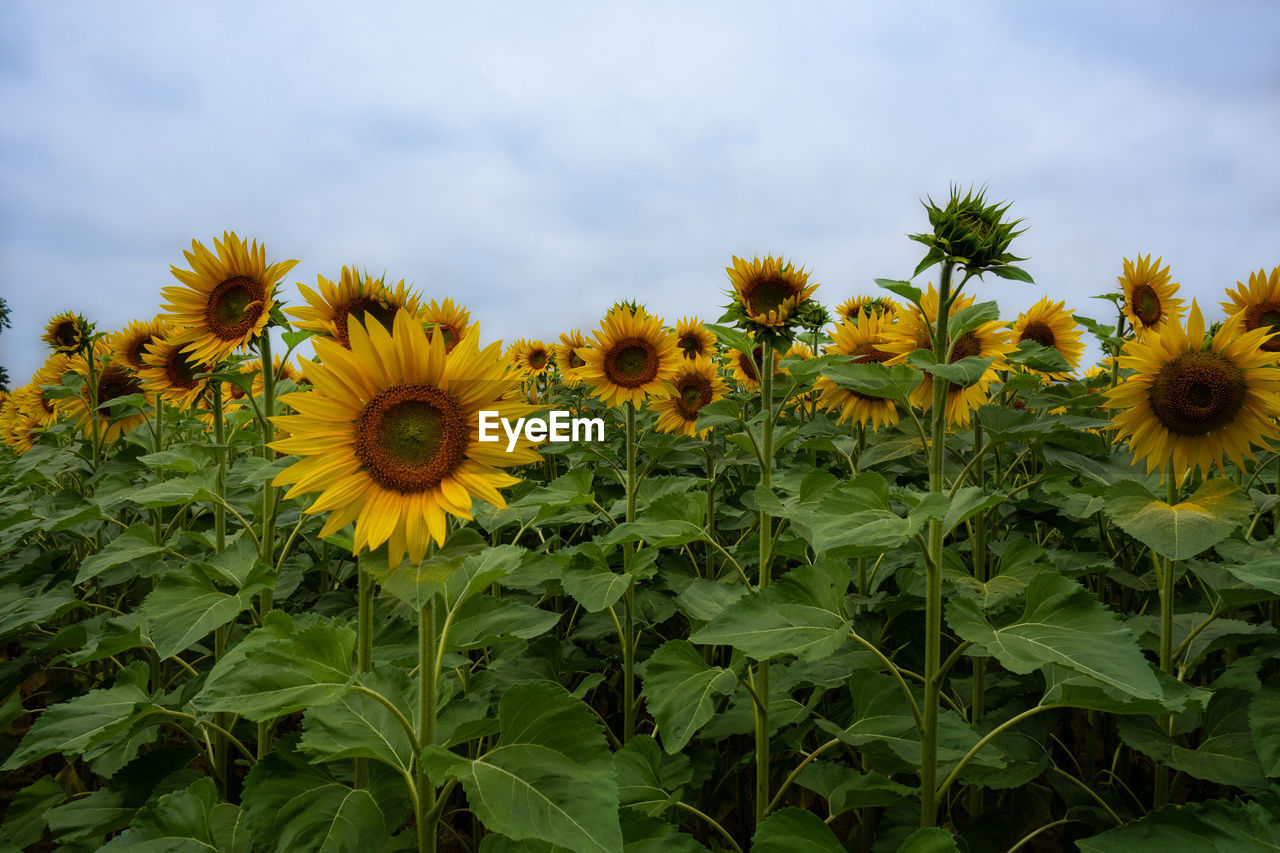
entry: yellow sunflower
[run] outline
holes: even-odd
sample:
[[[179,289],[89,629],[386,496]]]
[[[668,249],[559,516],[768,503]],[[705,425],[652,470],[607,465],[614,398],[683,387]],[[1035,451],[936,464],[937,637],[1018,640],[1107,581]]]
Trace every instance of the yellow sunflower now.
[[[581,384],[580,369],[585,365],[585,361],[578,355],[577,350],[587,346],[586,338],[579,329],[572,329],[567,332],[559,333],[559,343],[552,345],[556,364],[560,372],[561,382],[565,387],[574,388]]]
[[[56,352],[51,354],[33,376],[30,383],[15,391],[14,395],[43,428],[58,420],[57,399],[49,397],[43,386],[61,386],[63,374],[70,370],[71,356]]]
[[[576,351],[585,363],[579,370],[580,379],[592,387],[592,394],[611,406],[619,406],[626,402],[641,406],[646,396],[669,393],[669,381],[674,375],[681,357],[676,344],[676,335],[663,329],[663,321],[640,307],[616,306],[608,312],[599,329],[592,334],[595,342]]]
[[[124,364],[133,371],[140,371],[146,367],[143,356],[149,346],[170,334],[170,328],[159,316],[150,321],[132,321],[123,329],[111,335],[108,340],[111,346],[114,359]]]
[[[1261,328],[1280,333],[1280,266],[1275,266],[1268,277],[1264,268],[1250,274],[1248,285],[1237,282],[1238,289],[1234,291],[1229,289],[1225,292],[1231,301],[1219,303],[1228,315],[1244,314],[1240,329],[1246,332]],[[1280,352],[1280,334],[1263,342],[1261,347],[1269,352]]]
[[[687,435],[700,438],[706,435],[712,428],[696,429],[698,414],[703,407],[724,397],[727,392],[727,387],[718,375],[716,364],[704,355],[682,359],[670,383],[672,390],[670,395],[654,397],[648,405],[657,415],[656,428],[662,432]]]
[[[37,437],[43,428],[36,417],[27,409],[22,406],[16,397],[11,396],[0,405],[0,441],[14,449],[20,455],[26,453],[32,448]]]
[[[181,408],[190,408],[202,395],[211,380],[196,376],[210,371],[210,365],[201,362],[185,349],[177,335],[172,335],[150,345],[142,357],[146,366],[137,373],[144,390],[158,395]]]
[[[552,365],[552,353],[550,348],[541,340],[522,339],[517,340],[508,350],[507,354],[513,365],[525,376],[540,376],[547,372]]]
[[[100,340],[94,343],[94,356],[97,361],[96,369],[99,434],[105,445],[147,421],[147,414],[131,408],[127,412],[101,408],[105,404],[126,395],[143,394],[149,406],[154,402],[152,395],[146,394],[136,374],[122,363],[111,358],[113,348],[108,342]],[[81,353],[71,359],[68,371],[85,377],[86,381],[78,393],[58,400],[58,409],[68,417],[75,419],[75,424],[87,438],[93,436],[92,403],[87,353]]]
[[[855,296],[840,304],[836,309],[837,315],[845,321],[855,322],[860,313],[873,317],[879,318],[886,324],[893,321],[901,311],[901,306],[894,300],[887,296]]]
[[[739,386],[750,392],[758,392],[760,387],[759,378],[763,360],[764,344],[757,344],[749,355],[739,350],[732,350],[729,355],[733,377]],[[780,359],[775,351],[772,358],[774,375],[780,373],[778,365]]]
[[[1178,283],[1170,283],[1170,267],[1159,268],[1163,258],[1157,258],[1153,265],[1149,254],[1145,257],[1138,255],[1136,263],[1124,258],[1124,274],[1116,279],[1123,287],[1125,313],[1136,335],[1140,336],[1149,331],[1159,332],[1167,321],[1180,319],[1185,308],[1185,301],[1173,297],[1179,289]]]
[[[1274,367],[1274,355],[1260,347],[1271,333],[1266,327],[1242,332],[1243,315],[1237,314],[1222,325],[1212,338],[1207,337],[1201,311],[1193,300],[1185,331],[1180,321],[1172,318],[1159,332],[1125,342],[1119,364],[1136,372],[1107,392],[1107,407],[1118,410],[1112,419],[1117,442],[1127,439],[1134,456],[1146,460],[1148,473],[1172,465],[1172,475],[1179,480],[1190,469],[1198,468],[1207,476],[1214,464],[1223,472],[1223,453],[1240,466],[1253,457],[1252,445],[1262,446],[1280,436],[1274,419],[1280,415],[1280,368]]]
[[[774,328],[786,326],[797,309],[810,298],[818,285],[807,285],[808,273],[779,257],[755,258],[750,262],[733,255],[733,266],[725,268],[733,287],[733,295],[748,322],[760,326]]]
[[[299,284],[299,288],[308,305],[285,310],[299,320],[295,325],[300,329],[310,330],[332,338],[344,347],[348,346],[348,324],[351,317],[363,323],[372,317],[385,327],[390,326],[399,310],[403,308],[416,316],[421,312],[418,294],[407,287],[403,279],[393,288],[386,285],[383,279],[374,279],[344,265],[337,284],[321,276],[317,276],[318,292]]]
[[[680,319],[676,325],[677,345],[686,359],[695,359],[701,356],[712,358],[716,351],[717,337],[700,322],[695,316]]]
[[[471,331],[448,353],[442,336],[427,334],[410,311],[400,310],[389,333],[375,321],[348,324],[350,350],[324,338],[314,341],[318,361],[305,366],[314,388],[282,396],[281,401],[299,413],[273,418],[290,436],[272,443],[274,449],[304,457],[276,477],[275,485],[291,485],[287,499],[309,492],[321,492],[307,513],[331,512],[320,536],[328,536],[355,520],[354,552],[388,543],[390,565],[398,565],[406,552],[414,563],[424,558],[429,540],[444,543],[448,514],[470,520],[473,496],[502,508],[506,504],[499,490],[520,481],[497,469],[536,462],[540,457],[523,438],[509,454],[505,442],[480,442],[480,411],[515,420],[535,408],[510,399],[519,390],[519,379],[502,358],[499,343],[480,350],[476,331]]]
[[[54,316],[47,324],[41,339],[52,347],[57,354],[74,354],[84,348],[89,332],[87,323],[83,317],[71,311],[66,311]]]
[[[894,358],[894,353],[880,348],[883,338],[883,328],[889,325],[887,317],[867,312],[867,307],[863,305],[852,320],[846,320],[837,327],[832,337],[832,343],[825,347],[825,353],[848,356],[849,363],[884,363]],[[864,395],[854,390],[837,386],[835,382],[824,376],[815,381],[815,388],[820,394],[819,401],[826,409],[838,411],[838,423],[851,422],[871,425],[874,430],[894,425],[898,420],[897,406],[892,400]]]
[[[290,260],[267,265],[265,247],[254,241],[250,244],[232,232],[224,232],[223,239],[214,241],[216,254],[194,239],[191,252],[183,251],[191,270],[171,266],[171,272],[185,287],[164,287],[161,296],[170,301],[161,305],[170,313],[160,316],[179,330],[172,339],[200,363],[212,365],[220,362],[233,351],[246,347],[263,332],[268,323],[276,285],[298,262]]]
[[[423,324],[433,328],[443,336],[447,352],[452,350],[466,334],[470,320],[469,310],[455,304],[452,299],[446,298],[441,304],[433,300],[419,313],[419,319]]]
[[[1065,311],[1065,301],[1051,302],[1047,296],[1040,300],[1019,316],[1013,327],[1013,338],[1015,343],[1029,340],[1057,351],[1070,366],[1071,371],[1061,372],[1033,371],[1053,380],[1067,380],[1078,366],[1085,347],[1081,340],[1081,332],[1070,313]]]
[[[949,425],[961,427],[969,426],[972,411],[987,400],[990,385],[999,379],[999,371],[1011,368],[1005,356],[1016,349],[1005,323],[991,321],[983,324],[947,344],[950,352],[949,364],[973,356],[994,359],[977,381],[965,386],[949,382],[946,397],[946,417]],[[937,318],[938,294],[932,283],[921,301],[924,313],[917,310],[904,312],[896,323],[884,329],[880,349],[895,354],[886,364],[906,363],[909,354],[918,349],[932,350],[931,327]],[[931,409],[933,396],[932,375],[925,372],[923,381],[911,394],[909,401],[924,411]],[[950,308],[953,314],[973,303],[973,296],[959,296]]]

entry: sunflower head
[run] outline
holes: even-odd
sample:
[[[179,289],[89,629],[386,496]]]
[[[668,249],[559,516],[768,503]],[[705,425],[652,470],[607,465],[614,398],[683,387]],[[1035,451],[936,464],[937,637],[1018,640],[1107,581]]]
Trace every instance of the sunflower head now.
[[[420,314],[419,296],[407,288],[403,279],[394,287],[387,286],[384,278],[374,278],[356,268],[343,266],[337,283],[317,274],[317,291],[299,283],[298,288],[307,304],[285,309],[285,313],[295,318],[297,328],[310,331],[337,341],[341,346],[348,346],[348,323],[352,318],[364,324],[371,317],[385,327],[390,327],[398,311],[403,308],[415,315]]]
[[[422,309],[419,318],[425,327],[443,337],[447,353],[453,349],[466,333],[471,316],[467,309],[455,304],[451,298],[446,298],[441,304],[433,300]]]
[[[610,406],[618,406],[628,402],[639,406],[647,396],[668,393],[668,381],[675,373],[680,357],[675,334],[665,330],[662,319],[648,313],[644,308],[618,305],[608,312],[590,345],[576,351],[585,363],[579,370],[580,379],[592,387],[592,393]]]
[[[1250,274],[1248,285],[1238,282],[1236,291],[1229,290],[1225,292],[1231,301],[1220,303],[1229,316],[1242,315],[1240,329],[1247,332],[1257,329],[1267,329],[1272,332],[1280,333],[1280,266],[1275,266],[1268,277],[1264,268]],[[1263,342],[1262,348],[1273,353],[1280,352],[1280,334]]]
[[[1136,263],[1126,258],[1123,263],[1124,274],[1116,279],[1123,288],[1125,313],[1136,335],[1140,336],[1150,331],[1159,332],[1168,321],[1180,319],[1185,308],[1185,301],[1173,297],[1179,289],[1178,283],[1170,283],[1170,267],[1160,268],[1162,258],[1157,258],[1153,265],[1149,256],[1138,255]]]
[[[1260,347],[1271,333],[1267,328],[1241,332],[1242,315],[1236,314],[1211,337],[1206,335],[1202,314],[1193,299],[1185,330],[1176,316],[1163,325],[1159,332],[1125,342],[1119,364],[1136,372],[1107,392],[1107,407],[1117,410],[1112,419],[1117,442],[1127,440],[1135,457],[1147,460],[1147,472],[1170,469],[1177,480],[1191,469],[1200,469],[1206,476],[1215,464],[1223,472],[1223,454],[1242,466],[1246,458],[1253,458],[1252,449],[1280,436],[1274,419],[1280,414],[1280,368],[1274,367],[1274,356]]]
[[[1016,229],[1022,220],[1005,221],[1004,216],[1009,207],[1009,203],[987,205],[985,201],[985,188],[975,194],[971,190],[961,199],[958,187],[952,187],[949,200],[942,208],[930,199],[925,205],[933,233],[911,235],[911,239],[926,245],[929,251],[916,270],[916,275],[938,262],[945,260],[964,266],[967,274],[978,275],[991,271],[1002,277],[1030,281],[1030,276],[1012,263],[1023,259],[1008,252],[1012,240],[1023,231]]]
[[[716,350],[717,337],[695,317],[687,317],[679,320],[676,327],[677,345],[684,358],[692,360],[701,357],[713,358]]]
[[[685,358],[681,360],[670,383],[671,393],[652,398],[648,406],[658,414],[656,427],[659,431],[702,438],[710,431],[711,426],[698,431],[696,427],[699,412],[707,405],[720,399],[727,393],[727,387],[719,376],[715,364],[710,358],[701,355],[694,358]]]
[[[837,321],[856,322],[858,315],[862,313],[870,317],[876,317],[881,319],[886,323],[892,322],[902,310],[901,305],[891,298],[886,296],[854,296],[836,307]]]
[[[1070,313],[1065,311],[1065,301],[1051,302],[1047,295],[1034,304],[1027,312],[1020,314],[1013,327],[1014,344],[1028,340],[1057,351],[1072,369],[1068,372],[1051,372],[1035,371],[1047,378],[1061,381],[1070,378],[1071,373],[1077,368],[1084,350],[1084,345],[1081,341],[1081,331]]]
[[[553,356],[551,348],[541,340],[522,339],[517,340],[508,350],[508,355],[514,367],[523,375],[530,377],[542,376],[549,371],[553,364]]]
[[[202,395],[211,380],[198,376],[211,370],[211,365],[199,361],[185,348],[178,335],[171,335],[151,345],[143,356],[146,367],[137,373],[145,392],[158,394],[164,399],[181,408],[188,408],[195,404]]]
[[[771,344],[763,341],[752,348],[750,353],[735,349],[729,352],[731,372],[738,385],[745,390],[751,392],[758,392],[760,388],[760,379],[766,348],[772,355],[773,372],[775,376],[781,372],[778,364],[780,357]]]
[[[755,258],[750,262],[733,255],[733,266],[725,268],[733,287],[731,294],[734,300],[724,318],[765,334],[789,336],[796,327],[820,326],[822,321],[809,315],[820,309],[810,298],[818,286],[807,284],[809,273],[778,257]]]
[[[884,338],[884,329],[891,325],[887,316],[868,313],[864,305],[852,319],[841,322],[832,336],[832,342],[824,348],[827,354],[847,356],[850,364],[884,363],[896,357],[894,353],[881,348]],[[817,379],[814,387],[819,393],[819,402],[824,408],[838,412],[838,423],[851,422],[872,426],[874,430],[894,425],[898,419],[897,406],[892,400],[863,394],[853,389],[840,387],[825,375]]]
[[[573,388],[581,384],[580,369],[586,364],[576,350],[587,346],[586,340],[582,332],[576,328],[559,334],[559,342],[552,347],[556,364],[560,372],[562,382],[566,387]]]
[[[70,311],[66,311],[54,316],[47,324],[41,339],[51,347],[55,353],[70,355],[80,352],[87,346],[92,330],[90,324],[80,315]]]
[[[166,337],[171,329],[161,318],[157,317],[150,321],[132,321],[125,327],[108,338],[113,358],[135,372],[143,369],[146,365],[142,357],[152,344]]]
[[[72,357],[67,366],[67,371],[86,378],[78,393],[58,400],[58,409],[69,418],[73,418],[86,437],[93,435],[93,420],[91,413],[95,394],[98,407],[98,422],[103,442],[109,443],[147,420],[147,414],[134,411],[125,412],[101,408],[106,404],[128,395],[143,394],[149,407],[155,400],[146,392],[134,371],[112,357],[113,349],[107,341],[98,340],[94,346],[96,389],[91,388],[88,352]]]
[[[185,286],[163,288],[162,295],[168,302],[161,306],[170,313],[160,316],[178,331],[173,339],[197,361],[204,364],[217,364],[235,350],[245,348],[262,333],[269,322],[277,284],[298,262],[292,259],[267,265],[265,246],[245,241],[232,232],[226,232],[221,240],[214,239],[215,252],[193,239],[191,252],[183,251],[191,269],[171,268],[171,272]]]

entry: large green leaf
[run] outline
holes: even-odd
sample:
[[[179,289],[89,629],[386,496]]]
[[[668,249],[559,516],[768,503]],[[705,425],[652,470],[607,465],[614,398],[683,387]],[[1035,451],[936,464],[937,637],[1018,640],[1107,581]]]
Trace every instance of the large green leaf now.
[[[973,601],[959,597],[951,598],[946,610],[948,624],[963,639],[979,646],[1013,672],[1026,674],[1048,664],[1057,664],[1089,676],[1138,698],[1157,699],[1165,695],[1149,663],[1142,654],[1132,633],[1085,589],[1071,579],[1052,573],[1043,573],[1033,578],[1027,589],[1023,612],[1012,624],[994,625]]]
[[[253,845],[244,814],[239,806],[219,801],[212,778],[200,778],[185,789],[164,795],[141,809],[130,825],[129,829],[99,850],[106,851],[136,851],[140,853],[206,853],[211,850],[219,853],[249,853]]]
[[[1224,799],[1169,807],[1123,826],[1077,842],[1081,853],[1148,853],[1152,851],[1229,851],[1233,853],[1271,853],[1280,848],[1280,805],[1275,794],[1268,794],[1260,800]]]
[[[560,619],[561,614],[527,605],[509,598],[498,598],[485,594],[468,599],[457,608],[447,639],[446,650],[458,651],[485,647],[518,639],[528,639],[545,633]]]
[[[1266,683],[1250,702],[1248,716],[1254,747],[1264,774],[1272,778],[1280,776],[1280,725],[1277,724],[1280,719],[1280,679],[1273,678]]]
[[[154,532],[150,525],[139,522],[107,543],[103,548],[87,557],[81,562],[75,582],[81,584],[116,566],[146,560],[163,552],[165,546],[156,544]]]
[[[474,529],[465,528],[452,534],[438,552],[418,563],[404,561],[395,566],[389,566],[386,554],[382,549],[361,555],[358,566],[376,578],[384,590],[390,593],[416,611],[431,601],[443,588],[446,581],[461,568],[464,562],[484,550],[486,543]]]
[[[1251,788],[1265,787],[1266,781],[1254,748],[1248,717],[1249,693],[1236,689],[1220,689],[1214,695],[1205,714],[1200,741],[1195,750],[1184,746],[1169,737],[1151,717],[1121,717],[1117,723],[1117,731],[1124,742],[1158,762],[1197,778],[1220,784]]]
[[[357,637],[347,623],[306,614],[291,617],[281,611],[271,611],[265,618],[262,627],[254,630],[228,652],[214,667],[204,687],[192,702],[202,711],[233,711],[253,721],[262,721],[342,698],[352,674],[352,655]]]
[[[548,683],[529,683],[509,689],[499,702],[500,736],[496,746],[472,761],[437,747],[427,747],[423,757],[435,783],[448,776],[461,780],[473,812],[491,830],[517,840],[541,840],[583,853],[613,853],[622,849],[617,781],[599,722],[588,707]]]
[[[1143,699],[1087,676],[1058,665],[1050,664],[1041,668],[1046,681],[1046,691],[1041,703],[1047,705],[1060,705],[1115,714],[1138,714],[1157,715],[1204,709],[1212,696],[1211,692],[1186,684],[1162,672],[1154,671],[1164,693],[1161,697],[1154,699]]]
[[[164,660],[189,648],[216,629],[232,621],[252,605],[253,594],[262,586],[249,587],[234,594],[221,591],[193,565],[184,565],[165,575],[142,603],[140,609],[148,618],[157,654]]]
[[[841,557],[872,556],[902,546],[919,532],[927,520],[924,515],[900,516],[890,508],[887,485],[879,475],[863,474],[848,480],[823,492],[820,499],[798,506],[791,517],[795,527],[818,553]]]
[[[752,840],[751,853],[845,853],[845,849],[837,837],[821,818],[806,810],[792,807],[777,810],[758,826]]]
[[[66,799],[67,795],[52,776],[44,776],[13,794],[4,813],[3,823],[0,827],[0,838],[6,838],[19,848],[25,848],[40,840],[47,825],[49,811]]]
[[[20,632],[45,623],[62,615],[78,604],[71,582],[64,581],[47,589],[43,586],[46,581],[42,580],[24,588],[16,584],[0,586],[0,641],[6,641]]]
[[[684,786],[692,780],[693,770],[689,758],[681,754],[665,756],[655,740],[648,735],[636,735],[621,749],[614,753],[614,765],[619,787],[619,801],[623,805],[650,815],[660,815],[679,799]]]
[[[916,830],[898,848],[897,853],[957,853],[958,849],[955,839],[947,830],[937,827],[929,827]]]
[[[700,728],[714,716],[719,697],[731,694],[738,683],[736,676],[728,669],[710,666],[690,643],[678,639],[665,642],[648,660],[645,671],[642,694],[649,710],[656,720],[666,753],[679,753]]]
[[[1119,489],[1120,493],[1107,500],[1107,512],[1121,528],[1160,555],[1173,560],[1188,559],[1215,545],[1248,520],[1254,505],[1230,479],[1216,478],[1208,480],[1186,500],[1172,506],[1155,498],[1139,487]]]
[[[383,762],[405,773],[411,773],[414,751],[410,737],[394,714],[377,698],[356,690],[347,690],[338,701],[308,709],[303,719],[303,735],[298,744],[299,751],[314,759],[329,761],[351,758],[372,758]],[[359,676],[357,683],[375,692],[392,704],[411,725],[416,725],[417,689],[403,669],[395,667],[383,667]]]

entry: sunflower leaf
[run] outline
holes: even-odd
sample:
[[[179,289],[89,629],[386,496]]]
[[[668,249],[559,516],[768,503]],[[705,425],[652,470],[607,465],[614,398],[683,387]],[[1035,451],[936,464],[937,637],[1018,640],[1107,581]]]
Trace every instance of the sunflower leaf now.
[[[1230,479],[1217,478],[1207,480],[1186,500],[1173,506],[1152,496],[1144,490],[1130,489],[1107,499],[1107,513],[1124,531],[1162,556],[1174,560],[1184,560],[1195,556],[1220,542],[1248,520],[1253,509],[1252,503]]]
[[[669,755],[681,751],[697,731],[714,716],[717,700],[715,694],[723,696],[731,694],[738,683],[733,671],[707,664],[697,650],[687,641],[675,639],[663,644],[648,660],[644,676],[642,694],[649,710],[657,721],[664,749]]]

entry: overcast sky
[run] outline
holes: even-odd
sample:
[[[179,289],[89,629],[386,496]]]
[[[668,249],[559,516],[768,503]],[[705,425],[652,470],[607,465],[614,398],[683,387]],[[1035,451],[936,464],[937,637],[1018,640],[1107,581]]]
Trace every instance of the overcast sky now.
[[[571,326],[590,331],[614,300],[637,299],[673,324],[680,315],[719,316],[731,255],[784,254],[810,270],[824,304],[874,290],[873,277],[908,277],[923,250],[904,235],[927,229],[922,197],[945,198],[950,183],[984,185],[1029,228],[1013,245],[1037,284],[980,283],[1009,320],[1047,292],[1080,312],[1111,322],[1109,306],[1087,297],[1113,289],[1125,256],[1162,255],[1183,291],[1217,316],[1223,288],[1280,263],[1280,6],[1274,2],[1026,3],[538,3],[372,4],[7,2],[0,28],[0,284],[14,324],[0,335],[0,362],[21,385],[45,357],[38,337],[51,314],[74,308],[109,330],[154,314],[184,248],[231,230],[266,243],[269,259],[297,258],[284,298],[297,305],[297,287],[351,264],[413,283],[429,298],[452,297],[469,307],[485,338],[554,337]]]

